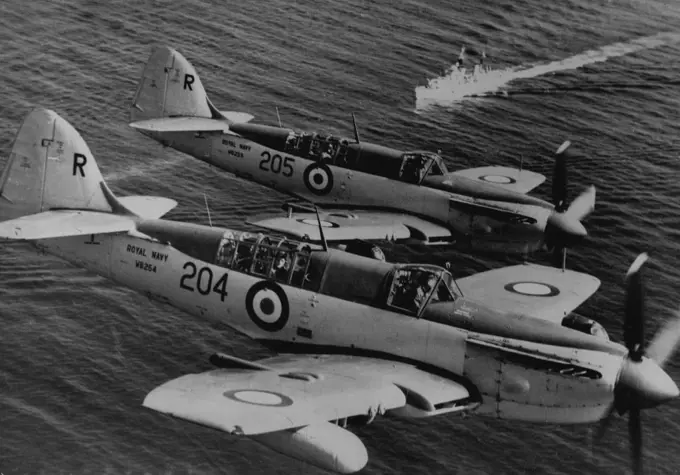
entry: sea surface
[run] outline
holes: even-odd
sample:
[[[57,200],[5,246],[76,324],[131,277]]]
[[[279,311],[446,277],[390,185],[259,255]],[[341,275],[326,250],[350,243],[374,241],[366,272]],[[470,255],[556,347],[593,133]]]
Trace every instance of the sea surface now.
[[[204,194],[214,223],[241,229],[247,216],[278,210],[285,196],[231,176],[149,140],[128,127],[128,110],[143,66],[154,43],[174,46],[193,63],[218,109],[251,112],[259,123],[276,124],[276,106],[285,126],[351,136],[351,112],[356,113],[362,139],[403,148],[440,150],[450,168],[519,163],[549,177],[533,194],[549,199],[554,150],[568,138],[576,155],[568,164],[571,199],[591,183],[597,187],[597,209],[585,222],[590,234],[587,244],[569,253],[568,267],[600,277],[602,288],[584,306],[582,311],[603,323],[614,339],[622,338],[623,276],[638,252],[649,251],[647,332],[649,340],[680,304],[680,85],[680,6],[677,2],[618,0],[513,1],[371,0],[152,1],[148,0],[1,0],[0,5],[0,155],[5,161],[20,121],[36,104],[54,109],[82,132],[111,188],[118,194],[148,194],[172,197],[180,202],[168,218],[208,223]],[[4,474],[321,474],[325,472],[274,452],[264,446],[154,413],[140,406],[147,392],[170,378],[211,368],[207,357],[218,350],[249,359],[269,355],[263,348],[221,325],[184,314],[21,244],[3,244],[0,250],[0,472]],[[549,426],[498,421],[471,415],[407,421],[382,418],[357,432],[369,450],[366,474],[411,474],[628,473],[629,455],[626,419],[617,418],[601,445],[592,447],[590,426]],[[680,473],[680,401],[643,412],[646,473]],[[445,72],[455,61],[461,46],[488,52],[487,64],[502,73],[493,84],[465,92],[447,83]],[[450,258],[455,276],[501,266],[504,260],[458,255]],[[441,263],[441,255],[413,251],[399,257]],[[507,99],[469,97],[469,93],[509,90]],[[680,382],[680,353],[667,366],[672,377]],[[536,254],[531,261],[547,262],[546,254]],[[426,86],[436,77],[438,88]]]

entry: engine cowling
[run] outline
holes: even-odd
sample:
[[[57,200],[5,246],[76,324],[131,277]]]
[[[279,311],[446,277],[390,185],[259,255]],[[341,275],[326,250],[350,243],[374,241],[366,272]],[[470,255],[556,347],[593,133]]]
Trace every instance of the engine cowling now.
[[[563,326],[609,341],[609,335],[601,324],[592,319],[588,318],[576,313],[571,313],[562,320],[562,326]]]
[[[361,440],[354,434],[334,424],[328,422],[324,422],[296,429],[249,436],[254,440],[276,451],[288,456],[311,464],[326,470],[343,474],[351,474],[359,471],[367,464],[368,458],[367,450]]]

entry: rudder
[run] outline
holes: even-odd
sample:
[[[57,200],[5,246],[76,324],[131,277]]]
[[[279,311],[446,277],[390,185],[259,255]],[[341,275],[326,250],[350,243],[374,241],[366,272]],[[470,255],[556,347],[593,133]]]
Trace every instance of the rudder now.
[[[155,46],[144,68],[130,111],[131,122],[168,117],[192,117],[219,118],[220,114],[210,102],[199,77],[191,63],[175,50],[166,46]]]

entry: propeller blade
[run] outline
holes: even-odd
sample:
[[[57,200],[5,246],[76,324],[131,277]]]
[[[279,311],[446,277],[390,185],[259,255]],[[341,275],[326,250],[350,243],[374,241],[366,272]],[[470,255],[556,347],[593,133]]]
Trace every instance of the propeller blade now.
[[[641,273],[642,267],[648,259],[647,253],[643,253],[638,256],[630,267],[626,276],[627,286],[625,310],[624,331],[624,342],[630,354],[630,358],[634,361],[641,361],[644,342],[644,287]]]
[[[555,154],[555,162],[553,174],[553,183],[552,192],[553,204],[558,212],[563,211],[567,198],[567,180],[566,151],[571,144],[571,141],[565,141],[558,149]]]
[[[642,433],[640,413],[640,408],[631,408],[629,415],[629,433],[631,453],[633,472],[636,475],[642,475]]]
[[[605,416],[599,422],[592,437],[592,444],[599,444],[603,439],[606,432],[610,426],[614,418],[614,413],[616,409],[614,403],[612,402],[607,411]]]
[[[558,268],[562,268],[564,263],[565,257],[566,248],[560,246],[556,246],[553,248],[552,261],[553,266]]]
[[[658,366],[663,366],[675,351],[680,341],[680,311],[675,311],[675,317],[666,323],[662,329],[658,332],[646,351],[647,356],[657,362]]]
[[[579,195],[571,204],[566,212],[570,217],[579,221],[583,219],[591,213],[595,209],[596,191],[595,186],[591,186],[584,192]]]

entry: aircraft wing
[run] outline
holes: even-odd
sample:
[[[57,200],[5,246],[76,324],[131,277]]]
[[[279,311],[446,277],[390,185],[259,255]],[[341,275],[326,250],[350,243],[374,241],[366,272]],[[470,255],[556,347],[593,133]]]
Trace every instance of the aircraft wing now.
[[[282,355],[277,357],[261,360],[256,363],[261,369],[219,369],[197,374],[189,374],[167,382],[151,391],[142,403],[147,408],[198,424],[239,435],[255,435],[301,427],[315,423],[330,421],[360,415],[373,415],[407,406],[406,393],[421,406],[436,411],[435,405],[447,407],[438,413],[466,409],[470,394],[461,384],[427,372],[408,364],[372,358],[341,355]]]
[[[319,215],[323,228],[324,236],[328,242],[345,242],[357,239],[370,240],[391,240],[400,241],[412,238],[423,240],[450,240],[452,233],[448,228],[421,218],[406,214],[383,211],[355,211],[336,210],[332,211],[319,211]],[[320,236],[317,222],[316,213],[296,213],[289,217],[285,216],[247,222],[251,224],[271,231],[280,232],[294,237],[298,239],[308,239],[312,242],[320,243]]]
[[[507,189],[521,193],[527,193],[529,192],[544,182],[546,178],[544,175],[527,170],[520,170],[516,168],[497,166],[488,166],[461,170],[449,173],[449,175],[456,175],[483,182],[497,185]]]
[[[593,276],[579,272],[532,264],[522,264],[487,271],[457,280],[458,285],[466,298],[482,301],[489,306],[504,311],[513,310],[534,317],[560,323],[563,318],[590,297],[600,287],[600,280]]]
[[[84,235],[125,232],[135,228],[135,222],[131,217],[94,211],[74,210],[51,210],[6,221],[0,223],[0,239],[11,240],[34,240]]]

